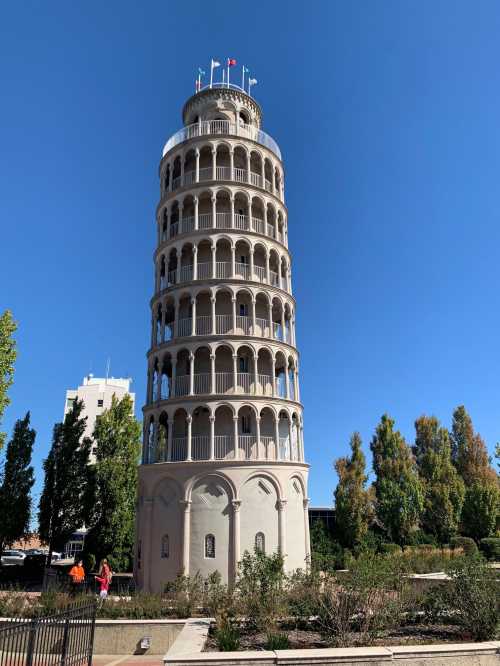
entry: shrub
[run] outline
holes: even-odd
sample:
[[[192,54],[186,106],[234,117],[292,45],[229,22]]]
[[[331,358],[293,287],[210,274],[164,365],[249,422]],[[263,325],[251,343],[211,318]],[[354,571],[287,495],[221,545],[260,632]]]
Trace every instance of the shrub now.
[[[225,623],[222,627],[217,627],[214,633],[214,637],[219,650],[223,652],[239,650],[239,632],[237,628]]]
[[[468,537],[459,536],[451,539],[450,544],[453,549],[462,548],[466,555],[472,555],[477,554],[478,550],[477,546],[474,540]]]
[[[450,583],[444,595],[449,607],[457,624],[475,640],[481,641],[494,638],[499,617],[499,604],[498,585],[494,572],[479,555],[463,557],[452,564],[449,570]]]
[[[480,549],[488,560],[500,561],[500,538],[496,537],[490,537],[481,539],[480,544]]]
[[[401,557],[402,565],[406,572],[419,574],[443,571],[448,567],[450,561],[463,555],[463,550],[460,548],[454,549],[439,549],[424,545],[425,546],[413,546],[409,547],[402,553]]]
[[[318,599],[322,582],[321,575],[313,570],[309,573],[302,570],[298,570],[287,577],[286,598],[287,614],[294,620],[296,628],[300,624],[305,622],[312,616],[317,615],[318,609]]]
[[[401,548],[398,544],[390,543],[381,543],[380,546],[380,552],[384,554],[390,554],[401,553]]]
[[[282,650],[289,649],[290,645],[290,642],[287,634],[283,632],[267,632],[267,640],[265,646],[266,650]]]

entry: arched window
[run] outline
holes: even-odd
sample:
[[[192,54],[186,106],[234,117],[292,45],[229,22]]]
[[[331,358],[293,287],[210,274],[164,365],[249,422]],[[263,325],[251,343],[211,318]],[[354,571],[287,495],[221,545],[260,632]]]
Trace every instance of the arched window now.
[[[215,558],[215,539],[214,535],[210,534],[208,534],[205,538],[205,557],[208,558]]]
[[[165,559],[169,558],[169,537],[166,533],[162,538],[161,543],[161,558]]]
[[[263,533],[262,532],[258,532],[255,536],[255,551],[265,553],[265,537]]]

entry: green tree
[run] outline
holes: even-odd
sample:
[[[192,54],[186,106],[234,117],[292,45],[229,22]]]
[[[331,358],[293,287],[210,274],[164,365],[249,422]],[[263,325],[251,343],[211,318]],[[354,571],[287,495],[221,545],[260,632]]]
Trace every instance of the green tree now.
[[[311,568],[316,572],[321,571],[325,572],[332,571],[343,565],[343,550],[339,543],[333,539],[332,535],[326,528],[322,520],[317,519],[312,523],[310,531],[311,553]]]
[[[458,532],[465,491],[464,484],[451,460],[451,449],[448,431],[441,426],[437,418],[423,415],[415,421],[416,438],[413,449],[424,493],[424,506],[421,522],[422,529],[428,534],[434,535],[439,543],[447,543]]]
[[[459,473],[467,486],[472,485],[475,481],[483,479],[494,479],[496,475],[490,464],[490,460],[486,446],[483,440],[479,434],[474,432],[472,421],[464,406],[462,405],[455,409],[453,414],[452,427],[450,435],[452,446],[452,457]]]
[[[0,491],[0,554],[5,546],[26,535],[29,529],[32,503],[31,491],[34,481],[33,468],[31,464],[32,452],[36,434],[35,430],[30,428],[30,412],[16,422],[12,438],[7,446],[5,464],[3,470],[3,479]]]
[[[497,443],[496,446],[495,453],[495,457],[499,462],[497,463],[497,467],[499,468],[500,471],[500,443]]]
[[[120,400],[113,396],[111,408],[98,417],[93,434],[94,443],[96,447],[96,461],[89,471],[94,478],[91,485],[94,489],[93,501],[87,501],[87,524],[90,528],[86,538],[85,550],[95,555],[98,560],[104,557],[109,558],[114,568],[125,570],[129,569],[131,565],[135,533],[135,509],[138,466],[141,444],[141,424],[134,418],[132,400],[127,394]]]
[[[13,384],[14,368],[14,364],[17,356],[16,345],[13,335],[17,328],[17,324],[14,322],[12,314],[10,310],[6,310],[0,317],[0,424],[6,407],[11,403],[8,397],[8,388]],[[3,446],[5,438],[5,433],[0,432],[0,450]]]
[[[383,526],[389,539],[401,545],[407,544],[411,533],[417,529],[423,506],[423,494],[414,459],[411,451],[399,431],[394,431],[394,420],[384,413],[370,444],[373,457],[373,466],[376,476],[375,486],[377,518]]]
[[[57,423],[54,427],[52,445],[48,456],[43,465],[45,474],[44,485],[39,505],[39,532],[42,539],[49,543],[49,552],[62,549],[73,532],[82,527],[85,521],[85,513],[84,500],[87,488],[88,476],[88,466],[90,451],[90,440],[83,437],[87,418],[81,416],[84,402],[75,398],[71,410],[67,413],[63,423]]]
[[[342,545],[350,549],[357,549],[360,545],[367,532],[370,513],[370,505],[367,491],[365,487],[368,478],[365,472],[366,459],[361,448],[362,441],[359,432],[354,432],[350,440],[351,456],[336,459],[335,466],[339,479],[334,495],[335,499],[336,523]]]
[[[462,514],[463,533],[479,542],[480,539],[495,535],[498,516],[500,509],[500,494],[498,484],[492,480],[486,481],[477,481],[467,488],[465,498]]]

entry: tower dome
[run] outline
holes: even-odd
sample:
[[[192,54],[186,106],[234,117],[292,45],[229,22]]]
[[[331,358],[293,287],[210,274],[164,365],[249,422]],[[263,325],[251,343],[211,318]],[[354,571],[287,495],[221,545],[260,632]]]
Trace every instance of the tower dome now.
[[[305,462],[295,328],[296,304],[292,292],[282,160],[278,144],[261,129],[262,111],[254,99],[236,86],[213,85],[188,98],[182,112],[184,126],[167,141],[160,164],[160,201],[157,207],[157,245],[154,255],[154,293],[151,300],[152,326],[148,365],[147,399],[144,408],[144,444],[139,476],[136,573],[141,588],[156,591],[180,572],[207,575],[218,569],[225,581],[233,581],[244,550],[281,551],[287,571],[306,567],[309,557],[307,481],[308,466]]]

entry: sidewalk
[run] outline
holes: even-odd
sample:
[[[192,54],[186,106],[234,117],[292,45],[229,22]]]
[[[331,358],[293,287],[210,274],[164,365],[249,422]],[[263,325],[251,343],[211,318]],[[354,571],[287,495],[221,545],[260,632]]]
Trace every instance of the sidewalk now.
[[[93,655],[92,662],[93,666],[163,666],[163,655],[118,655]]]

